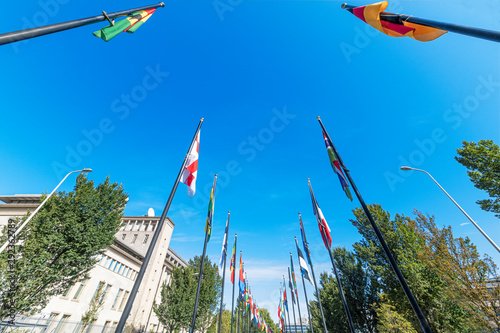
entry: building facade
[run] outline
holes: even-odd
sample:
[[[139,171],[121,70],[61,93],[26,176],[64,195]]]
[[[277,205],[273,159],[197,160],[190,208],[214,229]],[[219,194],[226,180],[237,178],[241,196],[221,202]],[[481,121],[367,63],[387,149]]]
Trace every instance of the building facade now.
[[[113,332],[120,318],[133,286],[154,233],[158,226],[160,217],[154,216],[154,211],[151,208],[145,216],[128,216],[122,218],[123,225],[117,233],[113,244],[106,249],[103,255],[98,258],[99,262],[91,271],[89,277],[78,282],[66,290],[62,295],[53,297],[37,318],[25,318],[26,326],[33,325],[35,320],[46,326],[39,332],[78,332],[82,330],[81,317],[89,309],[89,305],[95,297],[100,286],[103,291],[101,311],[99,313],[98,320],[84,331],[89,332]],[[152,309],[154,301],[159,302],[163,281],[169,283],[171,271],[176,267],[186,267],[187,263],[176,253],[169,246],[174,227],[174,223],[167,216],[136,297],[129,317],[127,321],[127,325],[143,332],[154,332],[161,331],[161,325]],[[4,202],[0,207],[0,228],[8,223],[9,218],[24,215],[28,210],[33,211],[40,204],[40,195],[13,195],[11,196],[0,196],[0,201]]]

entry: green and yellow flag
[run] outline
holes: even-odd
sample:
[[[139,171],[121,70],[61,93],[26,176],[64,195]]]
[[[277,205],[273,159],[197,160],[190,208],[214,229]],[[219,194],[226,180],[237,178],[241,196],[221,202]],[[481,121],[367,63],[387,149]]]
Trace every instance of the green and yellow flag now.
[[[92,33],[97,37],[101,38],[106,42],[110,40],[120,33],[125,31],[131,33],[135,32],[141,25],[149,19],[156,9],[157,8],[150,9],[139,11],[124,19],[114,23],[114,25],[110,25]]]
[[[205,230],[206,234],[208,231],[208,235],[207,242],[210,240],[212,229],[212,221],[214,210],[214,198],[215,200],[214,194],[216,185],[217,175],[215,175],[214,181],[211,193],[208,209],[208,213]]]

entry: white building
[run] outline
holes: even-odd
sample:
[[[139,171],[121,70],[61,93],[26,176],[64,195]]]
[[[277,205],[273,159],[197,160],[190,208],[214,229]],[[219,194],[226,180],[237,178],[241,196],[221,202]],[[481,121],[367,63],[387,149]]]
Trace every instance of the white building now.
[[[151,208],[146,216],[129,216],[121,218],[124,224],[116,235],[115,242],[106,249],[98,264],[90,273],[90,277],[73,285],[61,295],[53,298],[42,312],[42,317],[24,319],[28,324],[41,323],[47,324],[46,332],[76,332],[81,331],[80,323],[82,315],[88,310],[90,302],[94,297],[98,288],[102,284],[105,292],[103,305],[97,321],[89,328],[88,332],[113,332],[120,318],[160,218],[155,216]],[[126,325],[132,324],[136,328],[145,331],[160,331],[159,322],[152,308],[154,300],[160,302],[161,284],[165,281],[169,281],[173,267],[186,267],[187,263],[169,247],[170,240],[175,224],[167,217],[136,297]],[[27,210],[33,211],[40,204],[40,195],[12,195],[8,196],[0,196],[0,201],[4,202],[0,207],[0,226],[6,225],[10,217],[20,216],[25,214]]]

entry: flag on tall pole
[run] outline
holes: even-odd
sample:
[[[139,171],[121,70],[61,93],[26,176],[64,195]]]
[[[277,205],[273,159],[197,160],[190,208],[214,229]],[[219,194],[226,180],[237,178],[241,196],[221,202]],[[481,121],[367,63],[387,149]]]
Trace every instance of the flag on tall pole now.
[[[500,33],[495,31],[459,25],[419,18],[412,15],[399,14],[395,14],[383,11],[388,5],[387,1],[381,2],[366,6],[358,7],[342,4],[342,8],[347,10],[362,20],[385,34],[395,37],[399,37],[408,36],[420,41],[430,41],[435,39],[447,32],[451,32],[492,41],[500,42]]]
[[[239,279],[239,286],[240,292],[243,296],[243,294],[245,290],[244,273],[242,258],[242,253],[240,250],[240,262]]]
[[[225,271],[226,263],[227,251],[228,231],[230,216],[230,211],[228,211],[228,215],[227,219],[225,232],[222,247],[221,257],[219,265],[219,271],[222,271],[222,277],[221,296],[219,318],[218,329],[218,333],[220,333],[221,329],[222,318],[223,306],[224,288],[225,276]]]
[[[100,38],[107,42],[122,32],[126,32],[131,33],[135,32],[141,25],[149,19],[156,9],[150,9],[144,10],[134,13],[130,16],[122,20],[113,23],[93,33],[95,36]]]
[[[212,225],[212,219],[214,211],[214,207],[213,204],[217,178],[217,174],[216,173],[214,180],[209,203],[207,222],[205,230],[205,238],[202,257],[201,256],[200,270],[198,278],[198,284],[193,313],[191,325],[190,329],[190,333],[194,332],[198,304],[201,285],[203,274],[204,263],[206,251],[207,244],[211,233]]]
[[[182,174],[181,182],[188,186],[187,192],[189,197],[193,197],[195,193],[196,189],[196,182],[198,166],[199,149],[200,141],[200,133],[198,132],[195,142],[188,154],[188,159],[184,170]]]
[[[304,259],[302,255],[301,251],[298,245],[297,237],[295,237],[295,241],[298,255],[299,259],[299,264],[301,268],[301,272],[302,272],[301,276],[303,284],[304,294],[306,302],[306,307],[308,315],[310,325],[311,333],[314,333],[313,329],[309,307],[309,305],[305,283],[305,279],[304,279],[307,273],[307,277],[310,278],[309,276],[309,272],[307,268],[307,264]],[[309,278],[309,282],[312,284],[311,280]],[[302,269],[304,265],[305,269]]]
[[[132,306],[138,293],[139,288],[152,255],[161,232],[172,201],[181,178],[182,173],[187,162],[187,154],[184,159],[168,199],[156,228],[145,256],[144,257],[142,264],[131,291],[118,323],[115,331],[121,333],[125,327],[126,321],[129,317]],[[205,118],[201,118],[189,148],[188,153],[195,144],[195,139],[198,135],[202,124]]]
[[[300,304],[298,296],[297,288],[296,284],[295,277],[293,269],[293,262],[292,255],[290,252],[290,259],[291,265],[289,269],[289,277],[293,283],[293,287],[292,285],[292,283],[290,287],[294,290],[296,298],[299,317],[299,322],[301,330],[302,333],[303,333],[303,330],[301,318]],[[297,325],[295,319],[295,311],[294,313],[294,319],[295,325]],[[290,276],[290,272],[291,274],[291,279]]]
[[[236,252],[237,234],[235,234],[234,243],[231,257],[230,270],[231,278],[231,282],[233,285],[232,300],[231,321],[231,333],[233,333],[234,312],[234,308],[235,290],[235,285],[234,281],[235,277]]]
[[[310,193],[312,201],[313,209],[314,214],[316,217],[322,238],[324,242],[325,246],[328,250],[331,248],[332,239],[330,233],[331,231],[318,204],[316,200],[310,183],[310,179],[308,178]]]
[[[283,276],[283,286],[284,294],[285,306],[288,318],[288,324],[290,328],[291,326],[291,322],[289,312],[288,304],[286,296],[286,285],[284,275]],[[293,310],[293,301],[291,305],[292,307]],[[292,296],[293,298],[293,294],[292,292]]]
[[[327,139],[325,135],[324,138],[327,150],[331,165],[335,173],[337,174],[342,187],[347,197],[352,201],[352,196],[349,189],[349,186],[336,158],[332,148]]]
[[[325,246],[329,254],[335,274],[339,291],[351,333],[355,332],[352,320],[350,313],[344,294],[342,285],[333,258],[331,251],[331,244],[332,240],[330,234],[330,229],[323,215],[315,198],[310,181],[308,178],[308,183],[312,200],[314,214],[315,214],[318,222],[320,231],[322,236],[325,243]]]
[[[306,237],[305,229],[304,228],[301,217],[301,213],[299,211],[299,218],[301,233],[302,238],[305,251],[309,261],[311,268],[313,285],[314,285],[321,314],[323,324],[323,328],[325,333],[329,333],[328,332],[325,319],[321,301],[320,294],[320,293],[317,286],[313,265],[310,256],[310,254]]]
[[[306,279],[313,285],[310,275],[309,271],[308,266],[303,256],[302,252],[298,246],[298,242],[297,245],[296,243],[299,260],[299,264],[301,272],[301,275]]]
[[[419,321],[421,328],[424,333],[430,333],[432,331],[417,302],[398,266],[393,256],[371,214],[359,192],[351,176],[349,171],[345,166],[319,116],[317,118],[324,134],[327,138],[339,162],[339,164],[345,172],[346,176],[350,183],[352,188],[356,195],[382,247],[408,299]]]

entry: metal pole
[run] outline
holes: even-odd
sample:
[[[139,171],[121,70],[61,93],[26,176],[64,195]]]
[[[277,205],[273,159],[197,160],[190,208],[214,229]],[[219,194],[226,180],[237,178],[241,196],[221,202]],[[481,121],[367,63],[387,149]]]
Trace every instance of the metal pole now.
[[[35,210],[26,220],[15,232],[3,245],[0,249],[0,253],[2,253],[5,249],[11,242],[21,231],[29,222],[33,217],[51,197],[59,187],[66,179],[70,174],[78,172],[92,172],[92,169],[85,168],[81,170],[76,170],[68,173],[45,199]]]
[[[317,117],[325,135],[329,141],[342,169],[343,169],[366,215],[385,253],[388,258],[389,262],[397,277],[419,321],[421,328],[424,333],[431,333],[432,331],[417,302],[407,283],[382,235],[371,214],[359,192],[351,176],[349,171],[345,166],[333,143],[320,118],[321,117]]]
[[[309,321],[310,323],[311,333],[314,333],[313,330],[311,318],[309,309],[309,305],[307,295],[305,284],[304,275],[302,274],[302,270],[300,264],[300,259],[299,260],[299,268],[301,271],[301,275],[303,284],[304,292],[306,303],[306,307],[308,314]],[[298,244],[296,236],[295,239],[297,249],[298,257],[300,258]],[[302,323],[301,325],[301,330],[302,328]],[[299,310],[300,312],[300,307]],[[299,315],[300,317],[300,314]]]
[[[19,41],[37,37],[67,30],[107,20],[106,16],[102,15],[101,15],[80,19],[59,23],[38,27],[22,30],[0,34],[0,45],[3,45]],[[160,2],[159,4],[145,6],[127,10],[120,11],[108,14],[107,15],[111,20],[118,17],[130,15],[139,11],[161,7],[164,7],[164,3]]]
[[[291,331],[291,324],[288,308],[288,300],[284,301],[286,302],[286,310],[288,318],[289,328],[290,328],[289,331]],[[284,276],[283,274],[283,285],[285,292],[286,295],[286,286]],[[292,305],[293,307],[293,303],[292,301]],[[294,331],[293,333],[295,333]]]
[[[500,42],[500,32],[484,29],[465,26],[441,22],[419,18],[402,14],[396,14],[383,12],[379,14],[381,20],[402,25],[404,21],[419,24],[452,32],[473,37],[479,38],[496,42]],[[342,4],[342,8],[347,10],[352,13],[355,6],[348,5],[346,3]]]
[[[224,286],[225,278],[226,259],[227,257],[227,247],[228,235],[227,235],[229,224],[230,215],[230,211],[228,211],[228,215],[225,235],[226,239],[225,240],[225,244],[223,244],[224,251],[223,268],[222,288],[221,295],[220,309],[219,316],[219,320],[218,333],[220,333],[221,329],[221,322],[223,307]]]
[[[310,254],[307,247],[305,250],[311,265],[311,271],[313,276],[313,280],[319,305],[323,323],[325,333],[328,333],[327,326],[326,328],[326,323],[322,306],[320,296],[315,277],[314,269],[312,263],[312,261],[310,257]],[[306,244],[308,242],[305,238],[305,230],[303,225],[302,222],[300,212],[299,214],[299,218],[301,226],[303,230],[304,240]]]
[[[128,299],[117,326],[114,332],[121,333],[123,330],[129,315],[143,277],[148,265],[153,251],[155,247],[172,201],[181,177],[190,152],[203,122],[205,118],[201,118],[183,162],[168,199],[154,233],[140,269],[133,286]]]
[[[162,266],[162,271],[160,275],[159,282],[158,286],[157,286],[153,300],[146,325],[146,331],[147,331],[150,320],[153,310],[153,306],[156,299],[158,290],[161,286],[162,284],[161,279],[163,274],[166,269],[166,264],[164,270]],[[159,321],[158,322],[159,324]]]
[[[461,211],[481,233],[493,246],[498,252],[500,252],[500,248],[499,247],[479,226],[462,208],[444,189],[427,171],[406,166],[402,166],[400,170],[411,170],[420,171],[426,173],[440,188]]]
[[[231,333],[233,333],[234,305],[234,299],[236,280],[235,281],[236,262],[236,248],[237,238],[237,234],[235,234],[235,243],[234,248],[235,252],[233,257],[232,260],[234,265],[232,279],[233,284],[232,301],[231,321]]]
[[[210,216],[207,220],[207,224],[205,232],[205,236],[203,252],[201,259],[201,263],[199,277],[195,302],[190,330],[190,333],[194,333],[193,332],[195,328],[195,323],[199,299],[199,295],[203,276],[203,269],[208,239],[208,236],[211,230],[211,224],[212,222]],[[212,190],[213,195],[215,195],[216,184],[217,178],[217,173],[214,178],[213,186]],[[209,215],[210,213],[210,209],[213,209],[213,206],[209,208]],[[212,198],[209,199],[212,200]]]
[[[346,315],[351,333],[354,333],[355,331],[351,316],[345,297],[340,279],[334,260],[331,249],[328,249],[328,250],[336,278],[339,291],[343,305]]]
[[[294,307],[294,302],[293,302],[295,298],[294,294],[293,285],[291,286],[290,287],[291,291],[292,301],[292,309],[294,320],[294,333],[298,332],[297,331],[297,328],[295,312]],[[290,284],[291,285],[291,278],[290,269],[288,266],[289,280]],[[298,300],[297,301],[298,303]]]

